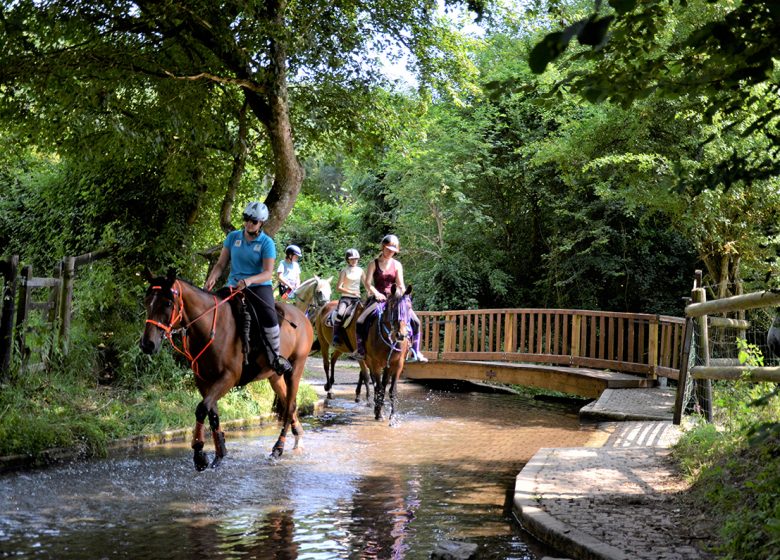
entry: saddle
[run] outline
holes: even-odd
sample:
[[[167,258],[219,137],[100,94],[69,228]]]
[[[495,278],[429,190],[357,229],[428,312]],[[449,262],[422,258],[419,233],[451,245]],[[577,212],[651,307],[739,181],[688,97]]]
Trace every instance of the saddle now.
[[[245,332],[249,343],[249,348],[244,348],[245,356],[245,365],[244,369],[246,369],[246,362],[253,363],[252,357],[256,357],[261,352],[265,352],[267,344],[261,328],[255,309],[249,303],[242,299],[247,296],[239,295],[230,299],[229,303],[237,328],[237,334],[241,339]],[[231,295],[231,290],[228,286],[220,289],[216,292],[216,296],[224,300]],[[242,348],[244,345],[244,340],[242,340]]]
[[[342,329],[346,330],[358,315],[356,312],[361,303],[360,299],[356,299],[348,306],[346,310],[340,326]],[[328,314],[325,319],[325,325],[332,329],[336,323],[338,306]]]

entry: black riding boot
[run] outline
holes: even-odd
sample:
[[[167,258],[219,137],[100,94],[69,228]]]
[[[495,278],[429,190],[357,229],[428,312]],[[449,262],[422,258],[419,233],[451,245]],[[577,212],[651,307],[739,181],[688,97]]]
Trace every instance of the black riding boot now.
[[[280,376],[291,374],[293,370],[292,366],[288,360],[280,354],[280,327],[277,325],[273,327],[264,327],[264,333],[267,344],[267,355],[272,368]]]

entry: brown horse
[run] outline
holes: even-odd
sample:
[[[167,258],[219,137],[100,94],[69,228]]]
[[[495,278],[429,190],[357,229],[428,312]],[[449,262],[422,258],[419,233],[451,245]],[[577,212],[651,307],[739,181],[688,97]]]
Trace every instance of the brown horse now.
[[[333,347],[333,328],[328,323],[327,318],[338,305],[338,301],[332,301],[320,308],[316,315],[315,328],[320,346],[326,380],[324,388],[329,399],[333,398],[331,390],[335,382],[335,363],[342,354],[354,352],[357,344],[355,327],[356,318],[349,324],[346,330],[348,342],[351,347],[347,346],[347,340],[342,340],[341,344]],[[359,361],[360,370],[355,397],[355,402],[360,402],[361,385],[366,387],[366,402],[370,405],[370,380],[368,371],[364,361]],[[355,317],[359,316],[363,304],[359,304],[355,312]],[[331,347],[334,352],[330,354]]]
[[[405,293],[400,293],[393,284],[391,294],[384,303],[379,305],[379,315],[373,318],[365,343],[366,355],[365,362],[371,373],[375,391],[374,406],[375,420],[381,420],[387,384],[391,384],[389,394],[391,406],[389,422],[393,425],[395,419],[396,391],[397,382],[402,373],[410,342],[409,338],[412,307],[410,294],[412,290],[411,285],[407,287]]]
[[[282,407],[277,413],[283,422],[282,431],[272,450],[272,457],[282,456],[288,428],[292,427],[297,449],[303,433],[296,411],[296,398],[305,363],[313,341],[313,333],[310,323],[302,312],[290,305],[276,303],[276,310],[280,318],[281,352],[293,366],[293,373],[282,378],[270,368],[265,352],[253,353],[249,364],[244,366],[240,337],[227,299],[221,300],[215,295],[204,291],[176,277],[170,270],[166,277],[151,278],[145,301],[147,318],[140,344],[143,353],[152,354],[158,352],[164,338],[169,339],[176,349],[187,357],[195,374],[196,385],[203,399],[195,409],[196,422],[192,442],[195,466],[199,471],[208,467],[208,459],[204,449],[205,432],[204,421],[208,417],[216,452],[212,467],[217,467],[226,454],[224,433],[220,428],[217,404],[220,398],[233,388],[256,380],[268,379]],[[181,349],[174,344],[172,334],[183,332]]]

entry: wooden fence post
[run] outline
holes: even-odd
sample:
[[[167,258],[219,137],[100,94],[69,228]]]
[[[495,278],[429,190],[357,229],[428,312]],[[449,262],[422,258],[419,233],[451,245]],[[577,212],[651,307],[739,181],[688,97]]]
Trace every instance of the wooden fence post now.
[[[28,284],[33,275],[33,269],[32,265],[27,265],[22,268],[21,276],[21,290],[19,295],[15,327],[16,333],[16,343],[19,349],[22,366],[24,370],[29,353],[25,345],[26,327],[30,303],[31,289]]]
[[[517,345],[516,338],[515,326],[517,314],[506,310],[504,314],[504,344],[503,351],[507,353],[512,353],[516,352]]]
[[[707,380],[695,380],[695,390],[698,402],[703,408],[705,417],[708,422],[712,422],[712,391],[711,382],[708,378]],[[698,318],[698,332],[699,336],[698,353],[698,361],[703,365],[708,366],[710,360],[709,341],[708,318],[706,314]],[[692,298],[694,303],[703,303],[707,301],[705,288],[701,287],[702,283],[702,271],[696,270],[696,287],[692,292]]]
[[[5,279],[3,291],[3,296],[2,311],[0,314],[0,381],[4,383],[9,381],[11,357],[13,346],[13,332],[14,310],[16,295],[17,274],[19,261],[18,255],[13,255],[4,265],[2,272]]]
[[[685,387],[687,383],[688,371],[690,354],[694,324],[694,319],[690,317],[686,318],[683,343],[681,354],[677,389],[676,393],[673,417],[673,424],[680,425],[685,404],[684,400],[685,394]]]
[[[443,353],[455,352],[456,328],[455,329],[456,322],[454,316],[453,316],[448,319],[445,319],[444,338],[444,344]]]
[[[59,331],[59,343],[63,353],[67,353],[72,313],[73,283],[75,272],[75,257],[70,256],[63,259],[61,293],[59,307],[60,320]]]
[[[572,316],[572,329],[570,343],[570,357],[575,358],[580,356],[581,333],[582,317],[581,315],[576,314]]]
[[[658,356],[659,334],[659,327],[658,318],[656,317],[655,321],[651,320],[648,326],[648,364],[650,368],[650,372],[649,379],[657,379]]]

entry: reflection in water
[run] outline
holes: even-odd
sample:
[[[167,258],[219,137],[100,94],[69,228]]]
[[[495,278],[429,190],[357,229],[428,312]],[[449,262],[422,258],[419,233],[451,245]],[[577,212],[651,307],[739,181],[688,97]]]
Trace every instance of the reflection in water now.
[[[356,490],[351,513],[350,531],[351,535],[350,558],[363,559],[405,558],[405,554],[409,548],[405,541],[413,541],[414,535],[409,525],[420,502],[418,495],[418,481],[414,479],[404,481],[398,473],[390,473],[385,476],[369,476],[361,479]]]
[[[105,460],[86,462],[34,472],[0,476],[0,558],[111,559],[115,558],[198,559],[242,558],[279,559],[427,559],[437,542],[445,539],[466,540],[479,544],[481,559],[535,558],[546,552],[530,550],[527,540],[505,515],[504,504],[516,474],[539,447],[581,446],[596,436],[591,428],[581,428],[573,411],[543,405],[508,395],[450,394],[404,384],[399,427],[393,428],[374,421],[369,408],[352,403],[351,387],[325,417],[308,420],[306,449],[274,463],[266,455],[277,434],[276,426],[243,434],[228,434],[229,456],[218,471],[194,472],[186,442]]]

